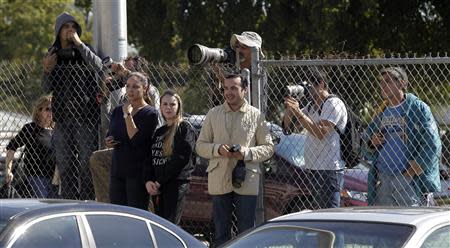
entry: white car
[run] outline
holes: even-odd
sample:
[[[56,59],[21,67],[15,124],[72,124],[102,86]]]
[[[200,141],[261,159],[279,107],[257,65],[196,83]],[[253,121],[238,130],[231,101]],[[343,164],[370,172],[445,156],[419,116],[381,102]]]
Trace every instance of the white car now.
[[[316,210],[314,211],[308,210],[282,216],[273,219],[239,236],[235,239],[227,243],[222,247],[243,247],[248,248],[255,247],[286,247],[293,248],[300,247],[305,248],[328,247],[341,248],[352,247],[401,248],[450,248],[450,208],[416,208],[358,207],[356,208],[343,208]]]

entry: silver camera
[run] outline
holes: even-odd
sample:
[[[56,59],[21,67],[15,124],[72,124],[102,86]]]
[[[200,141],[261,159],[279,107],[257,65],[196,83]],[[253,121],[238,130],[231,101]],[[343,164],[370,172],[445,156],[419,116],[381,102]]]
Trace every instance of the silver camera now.
[[[102,64],[105,69],[106,73],[108,74],[112,74],[111,68],[113,63],[113,60],[108,56],[102,59]]]
[[[300,84],[296,85],[290,85],[286,86],[285,95],[286,96],[290,96],[297,99],[301,99],[301,98],[305,97],[308,85],[309,84],[305,81]]]

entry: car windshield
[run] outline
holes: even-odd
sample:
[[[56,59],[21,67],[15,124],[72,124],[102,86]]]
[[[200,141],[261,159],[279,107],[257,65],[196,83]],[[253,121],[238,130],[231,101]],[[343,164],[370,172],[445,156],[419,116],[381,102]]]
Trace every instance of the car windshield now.
[[[391,248],[402,247],[414,230],[413,226],[387,223],[363,222],[342,221],[338,222],[332,221],[297,221],[294,225],[305,227],[325,230],[334,233],[336,237],[334,247],[338,248],[345,247],[364,247]]]
[[[411,235],[414,229],[412,226],[406,225],[382,223],[371,223],[344,221],[340,222],[324,221],[297,221],[293,222],[289,222],[271,223],[261,227],[257,230],[241,237],[231,242],[228,247],[244,247],[248,248],[255,247],[261,248],[265,247],[302,248],[331,247],[338,248],[354,247],[375,248],[401,248]],[[320,235],[324,236],[328,231],[332,236],[327,235],[328,239],[332,239],[333,245],[324,245],[323,239]],[[275,238],[267,239],[263,238],[271,236]]]

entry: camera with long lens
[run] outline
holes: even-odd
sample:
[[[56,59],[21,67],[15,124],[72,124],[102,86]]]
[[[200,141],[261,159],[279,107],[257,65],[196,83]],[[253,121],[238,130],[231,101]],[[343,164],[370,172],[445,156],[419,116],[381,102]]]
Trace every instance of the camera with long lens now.
[[[286,86],[285,91],[285,96],[289,96],[297,99],[301,99],[307,95],[308,93],[307,91],[308,87],[308,83],[305,81],[300,84],[294,85],[290,85]]]
[[[245,180],[246,173],[245,162],[242,160],[238,160],[238,161],[232,172],[232,185],[236,188],[240,188]],[[229,149],[228,148],[229,152],[238,152],[241,150],[241,146],[238,144],[234,144],[236,145],[232,145]]]
[[[187,54],[189,63],[193,65],[197,65],[202,66],[208,63],[224,63],[235,64],[236,60],[236,56],[235,52],[231,47],[227,47],[223,49],[221,48],[212,48],[208,47],[198,44],[193,44],[188,50]]]

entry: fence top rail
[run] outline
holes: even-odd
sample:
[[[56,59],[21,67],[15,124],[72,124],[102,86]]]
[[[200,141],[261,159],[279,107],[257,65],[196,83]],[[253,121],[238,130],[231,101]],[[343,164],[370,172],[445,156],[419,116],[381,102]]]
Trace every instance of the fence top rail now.
[[[450,64],[450,57],[425,57],[421,58],[373,58],[351,59],[309,59],[287,60],[261,60],[260,63],[263,66],[319,66],[317,65],[325,66],[348,65],[375,65],[410,64]]]

